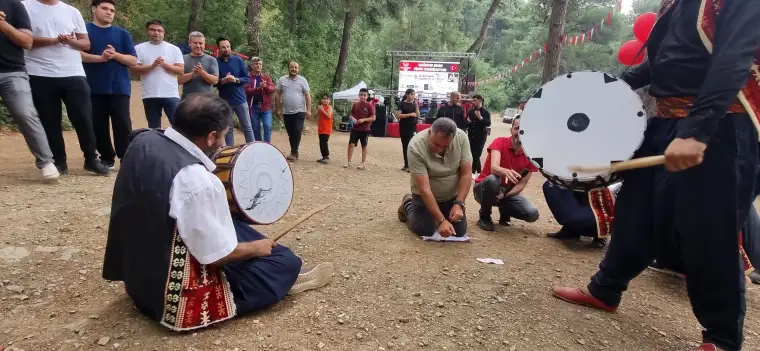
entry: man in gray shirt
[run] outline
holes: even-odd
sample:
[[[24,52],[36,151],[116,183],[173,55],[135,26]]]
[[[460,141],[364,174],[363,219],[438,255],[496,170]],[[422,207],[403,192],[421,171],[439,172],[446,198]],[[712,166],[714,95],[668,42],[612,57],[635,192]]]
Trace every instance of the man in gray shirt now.
[[[281,77],[277,82],[275,98],[276,113],[277,117],[283,120],[288,134],[291,148],[291,154],[286,158],[292,162],[298,160],[298,150],[300,143],[305,118],[311,118],[311,101],[309,84],[305,78],[299,74],[299,65],[296,61],[289,62],[289,75]]]
[[[190,54],[184,56],[184,67],[185,73],[178,77],[178,82],[183,85],[182,94],[182,99],[193,93],[211,93],[214,85],[218,84],[218,77],[219,73],[218,64],[215,58],[204,53],[205,45],[205,36],[201,33],[196,31],[189,34],[189,44],[192,50]]]

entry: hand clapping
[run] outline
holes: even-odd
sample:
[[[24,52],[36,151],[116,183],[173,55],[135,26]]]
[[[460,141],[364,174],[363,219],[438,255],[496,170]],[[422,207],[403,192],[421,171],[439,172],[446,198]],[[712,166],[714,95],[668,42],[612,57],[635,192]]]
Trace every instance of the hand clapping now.
[[[116,55],[117,54],[113,46],[109,45],[107,45],[101,57],[106,61],[113,59]]]
[[[75,35],[72,33],[70,34],[59,34],[57,38],[59,43],[67,45],[76,40],[77,39]]]
[[[164,64],[164,60],[163,57],[159,56],[159,57],[155,59],[152,65],[154,68],[160,66],[162,66]]]
[[[193,73],[196,74],[202,74],[200,73],[206,72],[205,71],[200,63],[196,63],[193,68]]]

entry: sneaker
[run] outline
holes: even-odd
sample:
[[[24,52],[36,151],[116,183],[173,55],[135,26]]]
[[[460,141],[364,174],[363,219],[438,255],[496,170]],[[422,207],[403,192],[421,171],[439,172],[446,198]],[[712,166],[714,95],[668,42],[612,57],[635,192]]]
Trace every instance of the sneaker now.
[[[68,168],[67,164],[63,164],[59,165],[60,164],[56,164],[55,166],[57,170],[60,175],[64,175],[68,173]]]
[[[58,178],[60,174],[56,166],[52,163],[48,163],[41,169],[40,170],[41,174],[44,179],[50,180]]]
[[[406,166],[405,166],[401,168],[401,171],[409,173],[407,172],[409,172],[409,168]]]
[[[298,156],[293,154],[290,154],[290,155],[286,157],[287,161],[294,162],[298,160]]]
[[[329,262],[325,262],[317,265],[315,267],[308,269],[302,269],[297,278],[295,283],[288,292],[288,295],[294,295],[309,290],[320,288],[328,284],[332,279],[334,268],[333,264]]]
[[[356,167],[356,169],[361,170],[366,170],[366,165],[363,163],[361,164],[360,165]]]
[[[99,175],[107,175],[110,173],[110,169],[105,165],[98,160],[92,160],[90,161],[85,161],[84,166],[84,170],[95,173]]]
[[[351,163],[349,162],[347,163],[342,167],[347,168],[351,168]]]
[[[321,163],[325,164],[329,164],[329,157],[324,157],[326,158],[323,158]]]
[[[404,222],[408,221],[407,220],[406,214],[404,209],[407,202],[411,201],[412,197],[412,195],[411,194],[407,194],[403,197],[402,202],[397,211],[397,214],[399,221]]]
[[[495,231],[495,229],[493,221],[490,218],[482,217],[477,222],[478,227],[485,231],[491,231],[491,232]]]
[[[115,167],[115,161],[105,161],[101,160],[101,163],[111,170],[113,170]]]

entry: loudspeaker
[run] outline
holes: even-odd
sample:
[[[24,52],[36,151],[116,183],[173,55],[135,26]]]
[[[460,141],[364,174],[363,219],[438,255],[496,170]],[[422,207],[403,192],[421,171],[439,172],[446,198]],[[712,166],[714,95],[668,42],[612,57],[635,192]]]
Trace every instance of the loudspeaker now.
[[[385,105],[376,105],[375,110],[376,120],[372,123],[371,128],[371,135],[375,137],[386,137],[387,128],[386,107]]]

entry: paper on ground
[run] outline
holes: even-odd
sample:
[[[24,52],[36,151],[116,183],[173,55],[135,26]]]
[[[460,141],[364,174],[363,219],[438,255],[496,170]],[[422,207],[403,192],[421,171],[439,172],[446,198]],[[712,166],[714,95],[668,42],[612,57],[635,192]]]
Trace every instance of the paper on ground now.
[[[503,260],[499,259],[489,258],[479,258],[477,259],[479,262],[486,263],[499,265],[503,265],[504,264]]]
[[[422,236],[423,240],[428,241],[451,242],[469,242],[473,239],[466,234],[464,236],[460,237],[452,236],[454,235],[447,237],[442,237],[439,232],[435,232],[432,236],[426,237]]]

